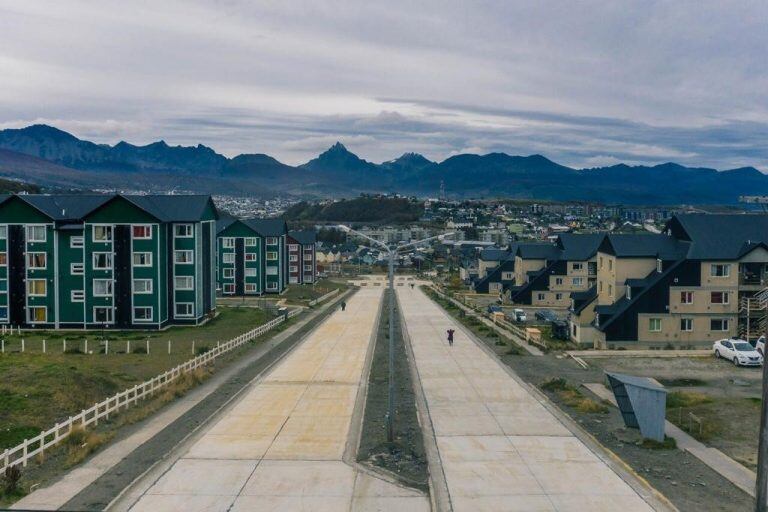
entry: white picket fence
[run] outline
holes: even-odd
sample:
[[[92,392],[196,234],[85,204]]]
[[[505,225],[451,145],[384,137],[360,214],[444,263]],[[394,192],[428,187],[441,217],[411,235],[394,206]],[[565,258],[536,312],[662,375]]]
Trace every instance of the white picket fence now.
[[[4,450],[0,459],[0,475],[4,474],[6,468],[20,464],[25,467],[30,459],[62,441],[78,426],[85,428],[92,424],[97,425],[99,420],[137,403],[141,399],[145,399],[174,381],[182,375],[207,365],[220,356],[265,333],[302,311],[299,307],[287,313],[222,344],[218,344],[210,350],[183,363],[149,380],[118,393],[88,408],[47,430],[30,439],[26,439],[15,447]]]
[[[315,299],[314,299],[308,303],[311,307],[322,302],[335,295],[339,293],[339,289],[335,289]]]

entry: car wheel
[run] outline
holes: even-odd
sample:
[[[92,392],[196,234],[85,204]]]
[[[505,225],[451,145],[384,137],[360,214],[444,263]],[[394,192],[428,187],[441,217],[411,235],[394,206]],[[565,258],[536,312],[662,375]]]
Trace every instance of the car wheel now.
[[[720,354],[719,350],[715,350],[714,354],[716,359],[719,359],[721,357]]]
[[[739,365],[740,367],[740,364],[737,357],[734,357],[733,361],[734,365],[738,367]]]

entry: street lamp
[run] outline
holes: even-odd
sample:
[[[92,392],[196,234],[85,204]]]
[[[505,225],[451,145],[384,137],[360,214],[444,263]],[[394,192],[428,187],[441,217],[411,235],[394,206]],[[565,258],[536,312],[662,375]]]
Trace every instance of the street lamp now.
[[[403,245],[397,246],[394,249],[385,243],[357,231],[345,225],[339,225],[338,228],[347,233],[351,233],[363,238],[382,248],[387,251],[389,258],[388,278],[390,291],[389,302],[389,346],[388,381],[388,408],[386,417],[387,431],[387,440],[391,443],[394,439],[394,327],[394,296],[395,292],[394,283],[394,266],[395,256],[405,249],[412,249],[419,245],[436,240],[442,240],[447,237],[453,236],[455,232],[447,233],[436,236],[429,237],[418,241]]]

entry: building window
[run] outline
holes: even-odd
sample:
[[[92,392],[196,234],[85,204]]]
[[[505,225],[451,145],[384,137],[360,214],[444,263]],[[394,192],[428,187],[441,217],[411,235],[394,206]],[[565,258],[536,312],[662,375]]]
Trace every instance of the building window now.
[[[562,300],[563,296],[563,294],[561,293],[556,293],[555,296],[555,300],[559,301]]]
[[[31,269],[45,269],[46,267],[47,254],[44,252],[31,252],[27,254],[28,268]]]
[[[712,277],[729,277],[730,273],[730,264],[711,264],[710,273]]]
[[[111,242],[113,233],[112,226],[106,225],[93,225],[93,240],[96,242]]]
[[[298,244],[290,244],[289,247],[290,250],[293,251],[298,251]]]
[[[223,287],[223,293],[226,294],[234,294],[235,292],[235,285],[233,284],[224,284]]]
[[[153,290],[153,281],[150,279],[133,279],[133,292],[137,294],[151,294]]]
[[[94,252],[93,255],[93,268],[97,270],[108,270],[112,268],[112,253],[102,252]]]
[[[298,272],[298,266],[294,265],[291,265],[290,268],[290,272]]]
[[[267,237],[266,240],[266,244],[269,245],[277,245],[278,243],[278,238],[276,237]]]
[[[47,292],[47,283],[46,279],[27,279],[27,294],[30,296],[46,296]]]
[[[257,259],[257,255],[256,253],[248,252],[250,253],[245,253],[244,257],[245,261],[250,262],[256,261]]]
[[[561,277],[556,277],[555,280],[555,285],[559,286],[563,284],[563,278]]]
[[[268,282],[267,285],[267,289],[270,290],[277,290],[278,288],[278,284],[274,282]]]
[[[680,293],[680,303],[683,304],[693,304],[693,292],[691,291],[683,291],[681,292]]]
[[[71,302],[76,303],[80,303],[84,302],[84,291],[82,290],[72,290],[71,293]]]
[[[194,286],[194,280],[192,276],[177,276],[174,280],[176,290],[193,290]]]
[[[275,251],[268,251],[266,254],[266,259],[269,261],[274,261],[278,259],[278,253]]]
[[[193,250],[175,250],[174,253],[174,262],[178,264],[189,264],[193,263]]]
[[[609,284],[608,287],[608,292],[609,296],[613,297],[613,288],[612,284]]]
[[[613,261],[612,259],[608,259],[608,270],[611,271],[613,270]]]
[[[26,234],[27,242],[45,242],[47,238],[46,236],[47,234],[46,226],[42,225],[31,225],[26,227]]]
[[[41,306],[32,306],[27,308],[27,313],[29,323],[47,322],[47,307]]]
[[[113,307],[94,307],[94,322],[100,324],[111,324],[113,321]]]
[[[178,224],[174,226],[174,233],[176,238],[191,238],[193,235],[192,224]]]
[[[135,225],[132,227],[133,239],[152,239],[152,227],[149,225]]]
[[[245,292],[248,293],[257,293],[257,288],[256,284],[245,284]]]
[[[692,332],[693,330],[693,319],[691,318],[681,318],[680,323],[680,330],[683,332]]]
[[[73,275],[83,275],[84,271],[84,264],[82,263],[71,263],[70,268],[70,273]]]
[[[729,331],[729,319],[710,319],[710,331]]]
[[[96,297],[111,297],[113,292],[113,281],[110,279],[93,279],[93,295]]]
[[[8,280],[6,279],[0,279],[0,292],[7,292],[8,290]]]
[[[245,276],[248,277],[257,277],[257,269],[255,268],[246,268],[245,271]]]
[[[193,317],[194,313],[194,303],[176,303],[175,310],[175,317]]]
[[[228,263],[230,264],[235,262],[235,254],[233,253],[226,253],[222,255],[222,262],[224,263]]]
[[[224,268],[223,271],[223,277],[226,278],[234,278],[234,276],[235,270],[232,268]]]
[[[70,248],[83,248],[84,244],[84,237],[82,236],[72,236],[70,239]]]
[[[0,239],[7,239],[7,225],[0,225]]]
[[[298,255],[290,255],[289,260],[289,261],[294,262],[298,261]]]
[[[5,252],[0,252],[0,266],[6,266],[7,264],[7,253]]]
[[[305,254],[304,257],[304,261],[312,261],[312,255],[310,254]]]
[[[222,247],[230,249],[235,247],[235,239],[231,237],[225,237],[223,238],[222,239]]]
[[[253,237],[248,237],[244,239],[244,245],[248,247],[252,247],[257,246],[257,238]]]
[[[603,256],[599,257],[599,265],[600,269],[602,269],[604,265],[603,261],[603,257],[601,257]]]
[[[721,291],[712,291],[711,294],[711,304],[721,304],[725,305],[729,304],[729,292]]]
[[[133,255],[133,267],[152,267],[152,253],[148,252],[134,252]]]
[[[663,269],[663,263],[661,259],[657,258],[656,265],[656,271],[659,273],[661,273]]]
[[[575,277],[577,278],[573,278],[573,285],[576,286],[582,286],[583,284],[583,278],[579,277]]]
[[[7,321],[8,319],[8,307],[6,306],[0,306],[0,320]]]
[[[581,271],[583,268],[583,263],[573,263],[572,266],[572,270],[575,271]]]
[[[603,282],[601,281],[598,282],[599,292],[602,292],[603,290]]]
[[[652,332],[660,332],[661,328],[662,322],[660,318],[649,318],[649,331]]]
[[[272,266],[266,268],[266,274],[269,275],[278,275],[279,271],[278,267]]]
[[[545,300],[545,293],[538,293],[537,296],[537,300],[541,301]]]
[[[133,312],[134,320],[139,322],[142,321],[152,321],[153,317],[153,307],[134,307]]]

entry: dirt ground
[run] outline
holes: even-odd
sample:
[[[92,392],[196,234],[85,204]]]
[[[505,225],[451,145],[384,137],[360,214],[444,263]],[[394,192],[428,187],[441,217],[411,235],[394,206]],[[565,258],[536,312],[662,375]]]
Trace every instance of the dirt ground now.
[[[751,398],[759,395],[760,370],[739,369],[725,362],[707,358],[588,359],[589,369],[585,370],[561,353],[551,352],[543,356],[531,356],[520,350],[503,343],[476,323],[461,318],[463,324],[469,328],[524,380],[538,387],[552,379],[561,378],[570,386],[579,390],[586,397],[600,401],[580,384],[587,383],[604,382],[604,370],[654,377],[662,381],[682,378],[699,379],[705,381],[705,386],[669,387],[674,390],[703,392],[702,387],[710,393],[713,401],[703,405],[711,406],[722,401],[752,402]],[[682,511],[710,512],[729,511],[749,511],[754,509],[754,499],[731,484],[720,475],[689,454],[675,448],[657,449],[640,445],[639,435],[635,430],[626,428],[617,408],[611,406],[601,412],[584,412],[565,404],[560,393],[546,392],[550,399],[575,420],[604,446],[618,456]],[[734,418],[733,423],[740,421],[759,427],[758,419],[748,415],[739,420]],[[719,439],[710,443],[728,453],[728,442]],[[447,311],[454,316],[460,316],[456,307],[446,307]],[[723,409],[723,416],[731,415],[734,408]],[[679,413],[673,409],[668,416]]]
[[[428,480],[427,461],[424,449],[421,428],[418,422],[414,391],[400,324],[400,317],[396,309],[394,326],[395,334],[395,441],[388,444],[385,417],[387,411],[388,397],[388,294],[388,290],[385,295],[369,377],[366,405],[360,445],[358,452],[358,461],[384,469],[406,484],[424,491],[428,491]]]

